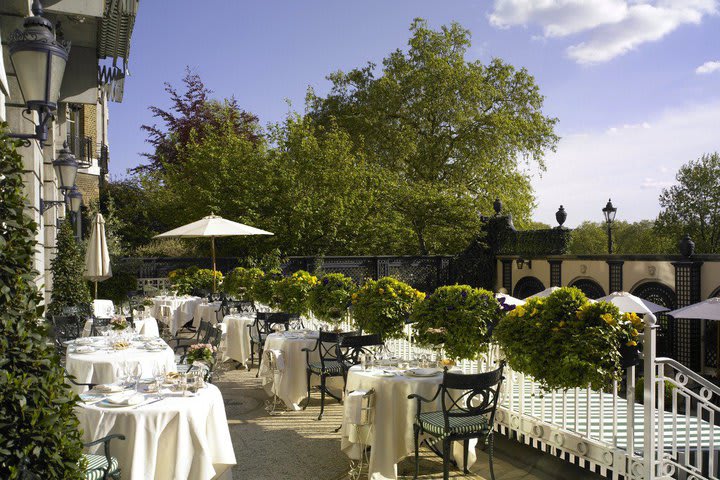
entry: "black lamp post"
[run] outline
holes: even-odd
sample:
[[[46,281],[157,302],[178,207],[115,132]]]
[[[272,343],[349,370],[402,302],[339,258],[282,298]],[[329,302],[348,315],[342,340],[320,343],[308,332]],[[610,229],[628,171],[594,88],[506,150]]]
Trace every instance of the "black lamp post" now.
[[[612,254],[613,252],[612,229],[612,225],[615,219],[617,208],[613,206],[610,198],[606,205],[602,210],[604,214],[607,227],[608,237],[608,254]]]
[[[9,37],[9,48],[10,58],[29,114],[36,110],[39,117],[34,134],[12,134],[11,137],[24,140],[25,145],[29,146],[31,140],[38,140],[42,146],[48,137],[48,126],[56,109],[65,68],[69,55],[70,45],[68,41],[57,41],[52,23],[42,16],[43,10],[40,0],[34,0],[32,6],[33,15],[25,18],[22,30],[16,30]]]

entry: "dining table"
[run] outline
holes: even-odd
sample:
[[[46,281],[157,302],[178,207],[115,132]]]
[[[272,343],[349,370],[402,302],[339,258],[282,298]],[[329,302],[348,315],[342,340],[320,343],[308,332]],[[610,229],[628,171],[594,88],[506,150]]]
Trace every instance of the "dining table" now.
[[[225,346],[223,353],[223,360],[233,360],[242,364],[246,364],[251,355],[251,333],[250,328],[254,323],[256,317],[254,313],[239,313],[225,316],[222,323],[226,325]]]
[[[208,322],[213,325],[218,323],[218,313],[222,307],[222,302],[218,301],[210,302],[203,300],[196,304],[193,315],[193,325],[195,328],[199,327],[201,321]]]
[[[417,394],[429,399],[433,397],[442,381],[442,368],[423,368],[374,367],[366,369],[358,365],[352,367],[348,373],[343,415],[341,449],[350,458],[356,460],[363,458],[363,452],[366,446],[370,446],[370,453],[368,465],[368,479],[373,480],[397,479],[397,464],[404,458],[414,453],[414,439],[413,426],[417,413],[416,400],[409,400],[408,395]],[[347,400],[351,392],[360,393],[372,392],[374,396],[373,419],[371,425],[359,425],[357,421],[360,416],[357,410],[359,404]],[[452,454],[459,466],[463,464],[463,442],[453,442]],[[471,440],[468,458],[468,468],[476,461],[475,447],[477,440]],[[437,411],[442,409],[439,396],[434,404],[423,404],[423,411]]]
[[[195,314],[196,306],[202,303],[203,299],[197,296],[183,295],[181,296],[174,295],[170,296],[158,296],[151,299],[153,303],[152,312],[152,316],[167,325],[170,331],[173,336],[187,323],[193,319]]]
[[[113,434],[123,434],[126,440],[113,440],[110,444],[110,454],[118,460],[124,479],[137,480],[195,480],[232,479],[232,466],[236,464],[236,460],[222,396],[217,386],[208,384],[194,393],[185,392],[147,393],[128,391],[106,395],[91,391],[81,396],[84,400],[74,409],[83,435],[83,441],[87,442]],[[99,444],[91,453],[103,454]],[[113,397],[123,399],[122,394],[129,400],[113,402]]]
[[[175,371],[176,367],[174,351],[168,344],[158,337],[125,334],[124,336],[81,337],[69,343],[67,347],[65,368],[68,374],[74,377],[75,382],[89,384],[110,384],[118,381],[121,374],[121,367],[125,367],[125,371],[132,371],[136,365],[140,365],[140,376],[150,378],[157,367],[163,367],[167,371]],[[87,387],[72,384],[72,389],[78,393],[85,391]]]
[[[159,336],[159,330],[156,318],[148,316],[143,318],[137,316],[133,319],[135,326],[135,333],[146,336],[157,337]],[[86,320],[83,328],[82,335],[84,337],[88,337],[92,336],[92,331],[93,319],[91,318]]]

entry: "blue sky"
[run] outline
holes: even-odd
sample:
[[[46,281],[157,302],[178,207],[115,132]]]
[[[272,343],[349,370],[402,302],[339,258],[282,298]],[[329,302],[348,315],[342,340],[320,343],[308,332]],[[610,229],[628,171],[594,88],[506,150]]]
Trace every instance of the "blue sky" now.
[[[502,0],[488,1],[368,0],[353,2],[333,0],[179,1],[142,0],[133,36],[130,65],[123,104],[112,104],[110,120],[111,174],[117,177],[144,160],[139,154],[149,150],[139,125],[153,122],[148,105],[168,106],[162,83],[180,84],[186,65],[199,74],[217,97],[235,96],[241,107],[259,116],[262,124],[281,120],[288,111],[287,99],[295,110],[302,110],[308,85],[323,94],[329,85],[326,74],[363,65],[368,61],[379,63],[392,49],[405,48],[412,18],[425,17],[433,28],[456,20],[473,33],[473,45],[467,57],[486,61],[495,56],[533,73],[545,98],[545,113],[559,118],[557,132],[562,138],[555,153],[546,156],[547,171],[541,175],[531,169],[537,200],[535,219],[554,224],[554,213],[562,203],[568,212],[567,225],[573,226],[585,220],[600,220],[604,204],[610,196],[618,208],[618,219],[632,221],[657,216],[660,189],[672,184],[678,166],[707,152],[720,151],[720,0]]]

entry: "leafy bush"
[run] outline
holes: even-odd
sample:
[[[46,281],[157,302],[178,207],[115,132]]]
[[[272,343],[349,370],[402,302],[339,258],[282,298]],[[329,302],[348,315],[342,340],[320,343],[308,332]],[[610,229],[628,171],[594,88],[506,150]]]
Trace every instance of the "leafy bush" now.
[[[136,273],[138,270],[138,263],[136,259],[129,259],[123,262],[114,262],[112,268],[113,277],[98,283],[98,298],[109,299],[113,301],[115,305],[119,305],[127,301],[129,292],[137,290],[137,278]]]
[[[283,278],[282,272],[278,269],[273,269],[266,272],[255,281],[252,286],[251,293],[253,300],[271,307],[277,306],[274,296],[274,284]]]
[[[677,388],[670,380],[665,380],[664,389],[664,396],[665,408],[671,408],[672,403],[673,391]],[[635,400],[637,403],[644,404],[644,377],[640,376],[637,380],[635,386]],[[657,392],[656,395],[657,398]]]
[[[445,352],[451,359],[473,359],[486,350],[490,340],[490,327],[501,319],[501,309],[492,292],[463,285],[441,286],[431,295],[417,305],[411,317],[413,322],[417,342],[422,345],[436,345],[443,344]]]
[[[76,241],[70,221],[67,219],[61,224],[56,241],[57,252],[51,263],[51,270],[53,280],[51,302],[48,308],[48,313],[52,315],[62,314],[64,307],[77,307],[80,315],[88,317],[91,313],[91,304],[92,300],[87,283],[83,276],[85,266],[84,253],[81,245]]]
[[[240,300],[247,301],[253,301],[252,291],[255,283],[264,276],[264,272],[258,268],[251,268],[237,267],[226,276],[223,281],[223,291],[228,294]]]
[[[352,308],[353,318],[361,329],[372,334],[379,334],[384,338],[403,338],[405,321],[409,318],[416,305],[425,298],[425,294],[392,277],[384,277],[378,280],[368,280],[352,297]]]
[[[201,269],[196,266],[192,266],[185,269],[180,269],[174,270],[169,273],[169,278],[173,289],[178,291],[178,293],[183,295],[194,294],[198,294],[207,291],[212,291],[213,287],[213,270],[209,269]],[[216,281],[218,286],[222,286],[223,276],[220,271],[216,271],[215,274]]]
[[[311,291],[309,300],[311,309],[314,315],[323,321],[335,324],[339,323],[347,312],[351,304],[352,294],[357,290],[357,286],[352,279],[341,273],[331,273],[323,276]]]
[[[309,310],[309,301],[310,293],[313,288],[318,282],[317,277],[306,271],[300,270],[274,283],[273,288],[273,297],[276,304],[282,311],[292,314],[299,315],[307,314]]]
[[[78,421],[73,410],[79,400],[65,383],[63,369],[47,336],[46,328],[37,320],[43,309],[39,305],[42,299],[35,284],[38,273],[32,268],[35,249],[36,224],[24,214],[25,201],[23,193],[22,162],[13,144],[3,133],[4,127],[0,126],[0,241],[0,358],[0,479],[35,478],[82,478],[81,458],[82,446]]]
[[[138,246],[134,251],[134,255],[141,257],[193,257],[198,255],[198,247],[191,242],[185,241],[179,238],[164,238],[162,239],[156,239],[146,244]]]
[[[553,292],[547,299],[529,299],[527,303],[512,310],[500,322],[494,331],[493,336],[502,349],[511,367],[533,377],[547,389],[565,389],[590,386],[600,391],[614,380],[620,380],[623,371],[621,349],[626,346],[637,346],[637,339],[641,325],[637,316],[626,314],[621,316],[616,306],[605,302],[589,303],[579,290],[566,287]]]

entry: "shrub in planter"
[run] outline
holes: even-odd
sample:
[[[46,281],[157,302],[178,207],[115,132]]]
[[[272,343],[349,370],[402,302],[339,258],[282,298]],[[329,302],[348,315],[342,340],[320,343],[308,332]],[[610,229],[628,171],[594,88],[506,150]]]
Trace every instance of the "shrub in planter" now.
[[[0,246],[0,325],[0,479],[37,478],[82,478],[82,468],[78,463],[81,459],[82,447],[79,423],[73,411],[79,400],[65,382],[64,373],[43,323],[38,320],[43,311],[39,305],[42,299],[34,282],[38,274],[33,269],[37,225],[24,214],[25,202],[23,191],[22,160],[15,150],[15,146],[4,134],[0,124]]]
[[[673,391],[677,388],[670,380],[665,380],[664,389],[664,401],[666,410],[672,409],[672,403]],[[636,403],[644,404],[644,377],[642,376],[637,379],[635,386],[635,399]],[[656,403],[656,407],[659,405]],[[678,402],[679,404],[683,402]],[[656,402],[658,402],[657,398]]]
[[[310,309],[316,317],[323,321],[338,325],[348,311],[351,303],[353,293],[357,290],[357,286],[352,279],[341,273],[331,273],[323,276],[310,292]]]
[[[57,252],[51,263],[51,269],[53,281],[53,287],[51,301],[47,311],[51,315],[61,315],[65,307],[77,307],[78,313],[85,318],[91,314],[91,304],[92,300],[87,282],[83,277],[85,264],[83,247],[76,241],[71,223],[68,218],[62,224],[59,230],[56,241]]]
[[[262,278],[264,274],[259,268],[251,268],[237,267],[226,276],[223,280],[223,291],[229,295],[233,296],[239,300],[246,301],[254,301],[252,293],[255,282]]]
[[[614,380],[620,380],[623,370],[621,348],[625,346],[637,346],[638,326],[629,315],[620,315],[616,306],[605,302],[589,303],[579,290],[567,287],[556,291],[544,300],[532,299],[509,313],[499,324],[493,333],[512,368],[532,376],[547,389],[565,389],[590,386],[600,391]]]
[[[442,344],[447,356],[453,359],[475,359],[478,354],[486,351],[490,340],[489,327],[501,319],[501,309],[492,292],[463,285],[441,286],[416,307],[411,316],[417,342],[422,345],[435,346]]]
[[[174,270],[169,273],[169,278],[173,289],[182,295],[196,294],[206,291],[212,291],[213,287],[213,269],[201,269],[196,266],[192,266],[185,269],[180,269]],[[222,272],[216,271],[215,276],[217,286],[221,286],[223,279]]]
[[[273,284],[273,297],[277,307],[284,312],[296,315],[304,315],[308,313],[310,292],[318,282],[317,277],[306,271],[300,270],[287,277],[281,279]]]
[[[403,338],[405,321],[409,318],[417,304],[425,298],[425,294],[392,277],[384,277],[378,280],[368,280],[352,297],[352,312],[354,320],[361,329],[372,334],[379,334],[384,338]]]
[[[251,293],[253,300],[271,307],[276,307],[276,302],[274,296],[274,284],[283,278],[281,270],[277,269],[273,269],[266,272],[254,281],[251,289]]]

